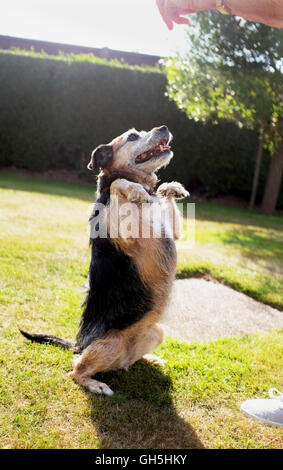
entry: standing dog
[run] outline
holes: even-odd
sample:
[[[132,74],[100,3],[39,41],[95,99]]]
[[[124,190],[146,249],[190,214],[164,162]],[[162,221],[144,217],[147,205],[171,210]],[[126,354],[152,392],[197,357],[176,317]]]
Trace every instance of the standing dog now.
[[[92,254],[89,272],[89,289],[85,302],[76,343],[49,335],[33,334],[21,331],[26,338],[37,342],[58,344],[80,354],[74,365],[74,370],[69,374],[72,379],[90,391],[110,395],[114,393],[107,385],[92,378],[97,373],[121,368],[126,369],[142,357],[155,362],[162,362],[155,356],[147,354],[162,343],[164,333],[158,323],[166,306],[175,275],[176,263],[176,250],[174,240],[180,237],[180,222],[174,198],[181,199],[190,195],[181,184],[175,182],[163,184],[154,192],[157,182],[156,171],[169,163],[173,155],[169,144],[172,136],[166,126],[161,126],[148,132],[131,130],[114,139],[111,143],[97,147],[93,152],[88,168],[93,171],[100,169],[97,197],[91,217],[91,235],[90,239]],[[131,224],[135,226],[135,233],[127,233],[127,224],[120,224],[128,218],[118,208],[128,208],[133,205]],[[153,217],[149,209],[153,206],[158,209]],[[160,232],[158,237],[154,232],[158,221]],[[102,227],[105,235],[97,234]],[[100,211],[101,207],[106,209],[101,216]],[[140,233],[147,233],[146,238]]]

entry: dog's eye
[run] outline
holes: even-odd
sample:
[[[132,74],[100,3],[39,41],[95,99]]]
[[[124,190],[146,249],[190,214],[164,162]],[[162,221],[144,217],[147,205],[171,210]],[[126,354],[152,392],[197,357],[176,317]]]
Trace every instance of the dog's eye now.
[[[129,141],[134,141],[138,139],[139,137],[139,135],[134,133],[133,133],[129,134],[129,135],[127,139]]]

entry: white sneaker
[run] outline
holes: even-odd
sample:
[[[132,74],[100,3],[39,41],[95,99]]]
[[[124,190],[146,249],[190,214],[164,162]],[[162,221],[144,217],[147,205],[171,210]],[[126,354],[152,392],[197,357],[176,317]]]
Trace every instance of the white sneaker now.
[[[266,424],[283,427],[283,394],[275,388],[271,388],[269,392],[270,399],[253,399],[247,400],[241,404],[240,410],[246,414],[247,416],[258,420]]]

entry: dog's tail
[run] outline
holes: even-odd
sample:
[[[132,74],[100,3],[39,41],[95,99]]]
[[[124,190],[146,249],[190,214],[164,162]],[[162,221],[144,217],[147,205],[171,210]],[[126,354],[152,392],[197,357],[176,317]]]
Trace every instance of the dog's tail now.
[[[47,343],[56,345],[62,347],[62,348],[71,350],[76,353],[80,353],[80,350],[76,343],[73,342],[68,340],[65,340],[61,338],[55,336],[43,334],[32,334],[27,332],[20,329],[19,330],[23,336],[29,340],[40,343]]]

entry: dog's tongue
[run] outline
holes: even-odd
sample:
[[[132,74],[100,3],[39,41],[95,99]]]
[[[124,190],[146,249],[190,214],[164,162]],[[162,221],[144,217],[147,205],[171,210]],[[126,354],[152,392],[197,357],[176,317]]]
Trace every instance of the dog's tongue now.
[[[137,157],[137,161],[140,162],[146,159],[152,155],[159,152],[163,152],[164,150],[171,149],[171,148],[168,144],[167,146],[167,141],[165,138],[163,142],[162,140],[162,143],[150,149],[146,152],[143,153]]]
[[[171,148],[170,146],[162,144],[158,145],[156,147],[152,148],[146,152],[144,153],[147,155],[148,155],[155,152],[160,151],[160,152]]]

